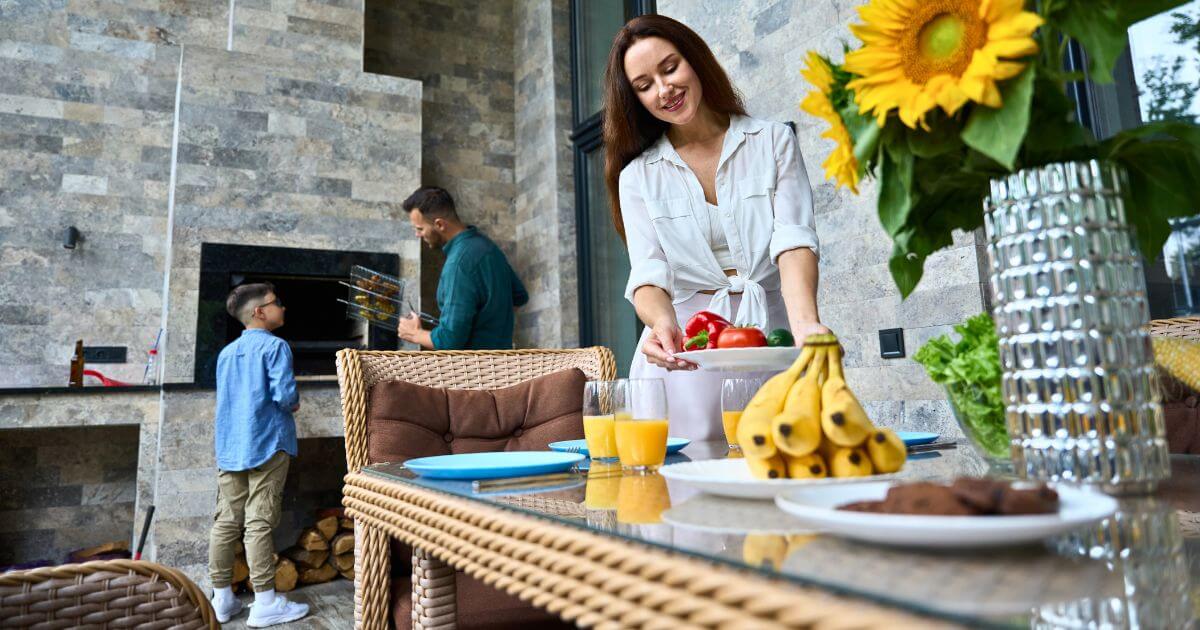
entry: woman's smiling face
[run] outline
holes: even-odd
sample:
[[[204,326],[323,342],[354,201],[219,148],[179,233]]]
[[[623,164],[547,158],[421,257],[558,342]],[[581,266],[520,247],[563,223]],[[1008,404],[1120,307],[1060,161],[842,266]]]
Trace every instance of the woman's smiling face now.
[[[684,125],[692,121],[700,109],[702,101],[702,88],[699,79],[688,62],[670,41],[657,37],[649,37],[635,42],[626,52],[624,60],[624,70],[634,92],[644,107],[656,118],[674,125]]]

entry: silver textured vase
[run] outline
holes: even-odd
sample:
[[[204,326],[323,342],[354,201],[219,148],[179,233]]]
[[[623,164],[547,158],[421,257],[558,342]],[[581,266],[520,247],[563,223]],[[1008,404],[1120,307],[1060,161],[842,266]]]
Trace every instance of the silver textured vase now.
[[[1133,226],[1127,222],[1124,194],[1129,182],[1123,168],[1109,163],[1092,161],[1049,164],[992,180],[989,197],[984,202],[994,317],[999,336],[1006,410],[1015,473],[1028,479],[1094,484],[1113,494],[1149,492],[1170,475],[1163,414],[1156,392],[1145,280]]]

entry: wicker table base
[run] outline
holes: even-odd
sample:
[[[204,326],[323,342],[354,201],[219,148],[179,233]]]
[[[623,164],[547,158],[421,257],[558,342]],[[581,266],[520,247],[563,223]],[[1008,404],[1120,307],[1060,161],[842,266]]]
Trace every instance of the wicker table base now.
[[[355,624],[361,630],[387,629],[388,622],[389,536],[414,547],[413,570],[413,628],[455,628],[453,569],[460,570],[488,584],[583,627],[603,629],[630,628],[924,628],[945,627],[941,623],[863,601],[838,596],[638,544],[624,542],[552,522],[353,472],[346,477],[344,503],[355,522],[359,539],[356,548]]]

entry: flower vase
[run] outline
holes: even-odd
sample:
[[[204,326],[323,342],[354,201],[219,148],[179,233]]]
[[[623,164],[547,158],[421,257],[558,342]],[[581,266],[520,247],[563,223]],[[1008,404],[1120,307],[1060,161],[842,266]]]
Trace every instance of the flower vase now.
[[[1163,413],[1153,384],[1154,372],[1145,279],[1134,228],[1128,221],[1124,196],[1129,180],[1121,166],[1099,161],[1048,164],[992,180],[984,203],[994,318],[999,336],[1006,415],[1015,474],[1027,479],[1096,485],[1108,493],[1149,493],[1170,474]]]

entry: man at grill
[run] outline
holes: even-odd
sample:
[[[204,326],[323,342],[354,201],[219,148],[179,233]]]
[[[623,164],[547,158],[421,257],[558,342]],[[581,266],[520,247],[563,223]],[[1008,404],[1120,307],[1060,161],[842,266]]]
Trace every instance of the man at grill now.
[[[479,349],[509,349],[513,348],[514,309],[528,303],[528,293],[500,249],[474,226],[467,225],[459,218],[451,195],[440,187],[421,187],[403,202],[416,235],[432,248],[442,249],[446,255],[436,294],[440,313],[440,323],[430,330],[422,329],[418,313],[412,313],[399,321],[398,334],[401,339],[427,349],[448,350]]]

